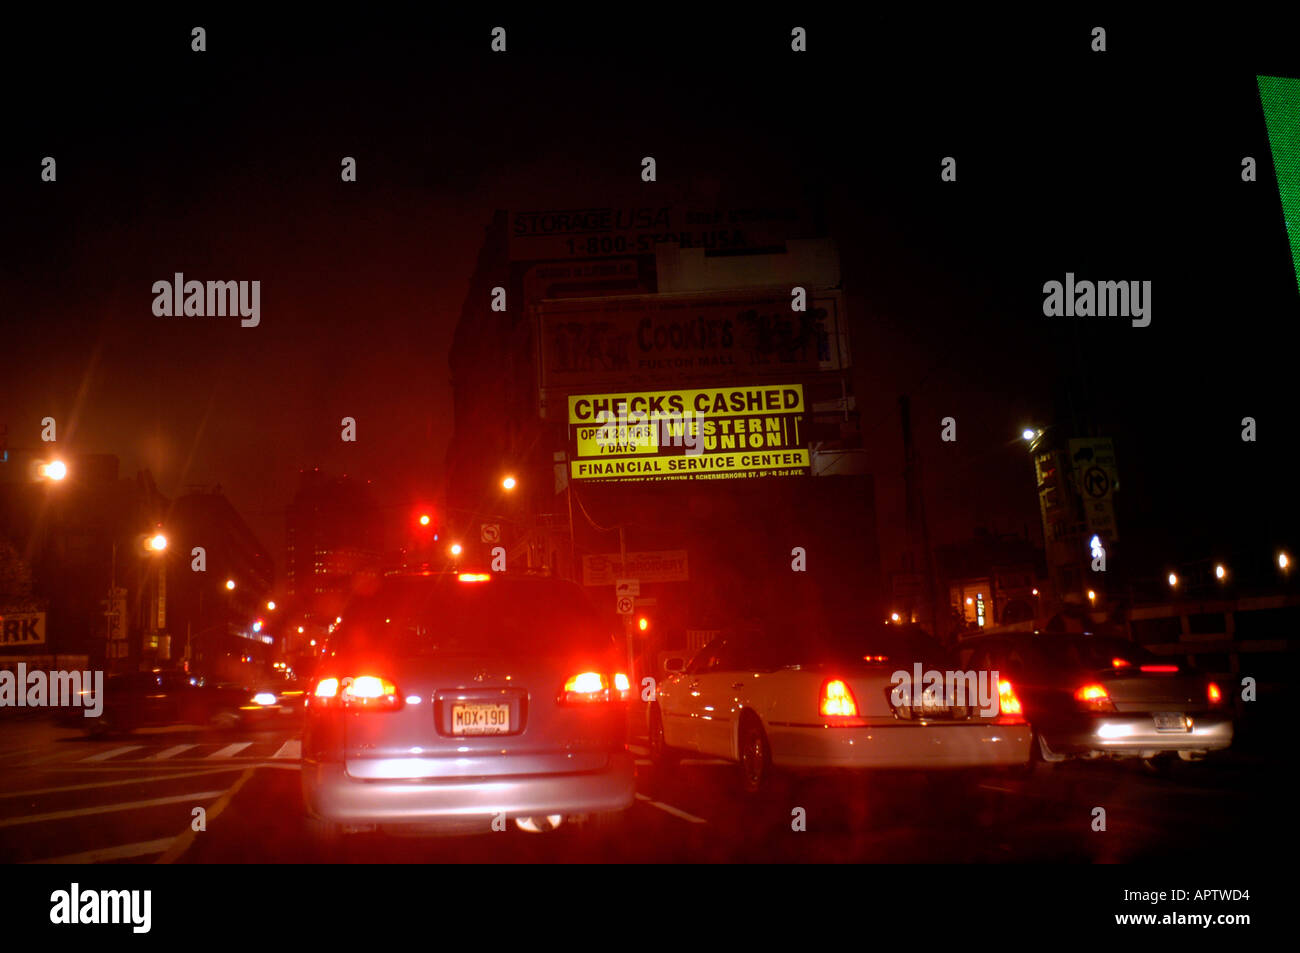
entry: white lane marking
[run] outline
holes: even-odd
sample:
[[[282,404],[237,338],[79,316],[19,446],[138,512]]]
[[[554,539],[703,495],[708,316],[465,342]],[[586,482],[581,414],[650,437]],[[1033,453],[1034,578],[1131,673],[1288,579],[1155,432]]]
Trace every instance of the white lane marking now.
[[[642,800],[661,810],[674,816],[692,823],[703,824],[709,823],[704,819],[697,817],[672,806],[656,800],[654,800],[643,794],[638,793],[636,796],[638,800]]]
[[[977,785],[983,789],[991,790],[1001,792],[1014,794],[1021,793],[1012,788],[1005,787],[983,783]]]
[[[630,752],[644,756],[650,753],[648,748],[638,745],[629,744],[627,747]]]
[[[252,742],[241,742],[239,743],[233,743],[209,755],[205,760],[223,759],[232,757],[247,748],[251,746]]]
[[[183,752],[197,747],[197,744],[180,744],[166,749],[154,755],[150,758],[145,760],[165,760],[173,757]]]
[[[301,759],[301,739],[291,739],[283,744],[275,753],[272,757],[274,759],[292,759],[296,760]]]
[[[680,759],[679,765],[692,765],[696,766],[717,765],[735,766],[735,762],[719,759]]]
[[[0,828],[85,816],[121,811],[125,811],[214,798],[220,796],[223,792],[219,790],[194,793],[142,801],[128,802],[28,816],[0,819]]]
[[[633,764],[640,766],[649,766],[654,763],[649,759],[641,758],[643,759],[635,759]]]
[[[127,859],[165,852],[176,838],[170,837],[156,840],[97,849],[81,853],[27,862],[34,864],[89,864],[112,860]]]
[[[120,755],[133,751],[141,750],[144,746],[138,745],[117,748],[80,759],[81,762],[96,762],[105,761]]]
[[[0,792],[0,798],[25,797],[82,790],[131,785],[219,774],[228,774],[240,769],[237,766],[228,768],[217,768],[200,771],[174,773],[150,777],[136,777],[119,780],[105,781],[16,792]]]

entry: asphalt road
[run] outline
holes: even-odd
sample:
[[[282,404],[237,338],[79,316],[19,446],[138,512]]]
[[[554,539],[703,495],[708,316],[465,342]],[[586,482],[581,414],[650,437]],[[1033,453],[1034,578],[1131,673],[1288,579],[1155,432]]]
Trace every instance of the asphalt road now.
[[[1244,845],[1276,844],[1287,823],[1290,789],[1285,763],[1237,752],[1202,764],[1175,764],[1169,776],[1152,776],[1136,764],[1097,762],[1049,766],[1027,779],[1007,776],[975,778],[946,774],[786,780],[758,800],[746,800],[739,792],[732,765],[688,759],[673,777],[657,778],[638,744],[638,799],[620,828],[591,832],[568,825],[545,835],[509,830],[440,838],[355,834],[332,846],[314,841],[300,813],[298,725],[289,722],[231,734],[175,728],[98,741],[42,721],[0,724],[0,862],[124,863],[435,862],[1061,862],[1070,863],[1146,861],[1239,862]],[[1096,807],[1105,810],[1106,830],[1093,830]],[[194,831],[195,808],[203,808],[205,830]]]

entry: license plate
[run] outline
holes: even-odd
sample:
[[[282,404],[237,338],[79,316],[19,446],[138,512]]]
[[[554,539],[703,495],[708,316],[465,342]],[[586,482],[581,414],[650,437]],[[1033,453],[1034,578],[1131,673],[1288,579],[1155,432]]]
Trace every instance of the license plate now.
[[[1187,731],[1187,726],[1183,713],[1154,713],[1153,716],[1156,729],[1164,731]]]
[[[453,704],[451,714],[453,735],[488,735],[510,733],[510,704]]]

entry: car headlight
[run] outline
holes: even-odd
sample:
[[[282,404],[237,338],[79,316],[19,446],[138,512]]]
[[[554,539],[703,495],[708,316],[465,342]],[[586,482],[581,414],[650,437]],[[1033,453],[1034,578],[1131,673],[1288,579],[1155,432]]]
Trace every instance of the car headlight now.
[[[275,694],[268,692],[262,692],[257,694],[253,697],[253,701],[257,704],[263,706],[271,706],[277,704],[277,698]]]

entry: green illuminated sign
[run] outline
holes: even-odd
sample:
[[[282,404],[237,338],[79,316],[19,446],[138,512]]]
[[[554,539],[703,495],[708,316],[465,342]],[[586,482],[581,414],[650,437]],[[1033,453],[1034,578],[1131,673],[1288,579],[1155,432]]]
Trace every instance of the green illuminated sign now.
[[[1300,79],[1280,77],[1256,76],[1266,123],[1277,181],[1297,279],[1297,287],[1300,288]]]

